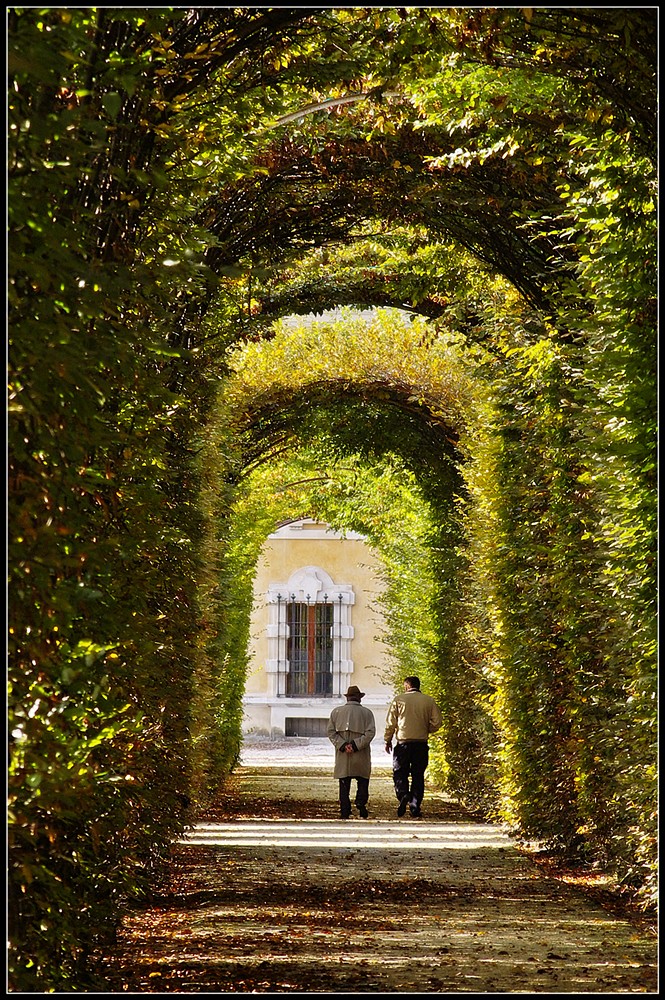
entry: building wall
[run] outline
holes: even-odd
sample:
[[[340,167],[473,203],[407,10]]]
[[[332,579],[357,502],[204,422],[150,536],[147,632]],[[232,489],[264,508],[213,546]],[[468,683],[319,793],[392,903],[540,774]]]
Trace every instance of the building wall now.
[[[244,700],[244,733],[284,735],[287,719],[327,719],[333,707],[345,702],[344,693],[348,684],[355,684],[366,693],[362,703],[373,711],[377,722],[377,736],[382,735],[387,707],[393,695],[386,646],[380,640],[383,625],[376,599],[383,585],[379,575],[380,561],[361,535],[349,532],[344,538],[326,526],[306,519],[281,527],[266,540],[258,562],[254,584],[254,603],[250,632],[249,667]],[[337,631],[345,636],[342,644],[343,666],[335,685],[333,697],[286,697],[275,694],[282,681],[277,679],[275,661],[277,636],[275,594],[288,598],[288,581],[312,590],[319,585],[312,575],[314,568],[333,586],[322,585],[333,604],[342,596],[343,608],[338,610],[344,623]]]

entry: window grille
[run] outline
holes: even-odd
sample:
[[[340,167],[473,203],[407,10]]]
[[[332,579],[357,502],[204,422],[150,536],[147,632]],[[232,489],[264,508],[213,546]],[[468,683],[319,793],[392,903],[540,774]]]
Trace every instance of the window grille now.
[[[318,567],[306,566],[293,573],[287,585],[271,584],[267,593],[269,611],[267,672],[269,680],[269,697],[284,698],[340,698],[347,687],[354,662],[350,657],[353,629],[350,620],[351,608],[355,601],[353,589],[349,584],[335,584],[325,572]]]
[[[291,718],[287,717],[285,720],[285,736],[290,737],[301,737],[316,738],[327,737],[327,719],[311,718]]]
[[[286,603],[287,640],[286,695],[293,697],[303,696],[328,697],[332,695],[333,665],[333,608],[326,598],[322,603],[303,603],[293,599]]]

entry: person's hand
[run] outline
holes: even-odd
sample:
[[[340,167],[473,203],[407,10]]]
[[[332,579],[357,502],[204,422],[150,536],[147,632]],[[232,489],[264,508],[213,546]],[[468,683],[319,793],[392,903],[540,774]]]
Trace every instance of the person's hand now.
[[[354,748],[352,744],[351,743],[347,743],[344,749],[347,754],[353,754],[354,752]]]
[[[385,745],[385,749],[386,753],[391,753],[392,751],[392,741],[388,740],[390,741],[386,741]]]

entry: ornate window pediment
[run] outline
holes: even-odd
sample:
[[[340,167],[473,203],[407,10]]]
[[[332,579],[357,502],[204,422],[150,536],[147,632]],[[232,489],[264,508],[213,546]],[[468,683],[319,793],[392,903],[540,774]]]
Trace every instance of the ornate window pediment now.
[[[339,697],[345,689],[354,664],[350,657],[350,645],[353,635],[350,615],[355,596],[351,585],[337,585],[326,571],[316,566],[305,566],[294,572],[286,583],[270,585],[267,595],[270,617],[268,628],[269,656],[266,666],[269,678],[270,694],[274,697]]]

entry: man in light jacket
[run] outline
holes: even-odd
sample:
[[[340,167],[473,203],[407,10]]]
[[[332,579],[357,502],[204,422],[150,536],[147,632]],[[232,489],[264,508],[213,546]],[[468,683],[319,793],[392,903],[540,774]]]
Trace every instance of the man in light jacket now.
[[[357,783],[355,803],[361,817],[368,818],[369,781],[371,770],[371,753],[370,744],[376,732],[375,720],[372,712],[360,704],[361,700],[365,693],[353,684],[346,692],[346,704],[333,709],[328,722],[327,734],[335,749],[334,777],[339,779],[339,792],[340,814],[342,819],[349,819],[351,812],[350,792],[352,779],[355,778]]]
[[[384,735],[386,752],[393,752],[393,776],[395,792],[399,802],[397,814],[403,817],[408,806],[413,817],[421,816],[421,805],[424,795],[424,777],[428,762],[428,736],[440,728],[443,720],[441,712],[434,699],[420,691],[420,681],[418,677],[410,676],[404,679],[404,692],[394,698],[388,710]],[[393,751],[393,737],[397,737]]]

